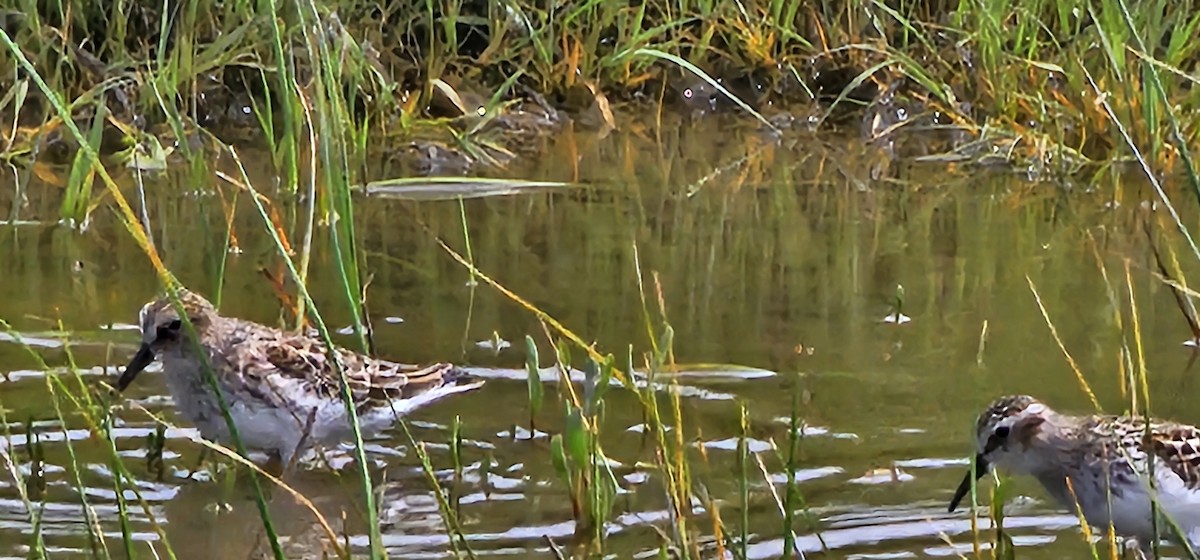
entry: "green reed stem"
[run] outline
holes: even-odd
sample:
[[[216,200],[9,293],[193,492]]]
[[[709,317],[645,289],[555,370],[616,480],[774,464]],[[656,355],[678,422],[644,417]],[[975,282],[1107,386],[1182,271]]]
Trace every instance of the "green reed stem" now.
[[[212,368],[207,352],[200,346],[199,337],[191,320],[179,299],[176,285],[174,282],[168,286],[167,292],[173,307],[180,318],[186,332],[192,354],[199,358],[202,372],[211,393],[215,396],[232,440],[239,455],[248,460],[250,456],[235,422],[220,382]],[[275,559],[280,560],[285,559],[269,510],[266,498],[257,473],[252,468],[249,473],[257,508]],[[124,465],[118,461],[119,468],[124,472]]]
[[[225,275],[230,253],[233,234],[233,226],[236,210],[239,192],[235,191],[228,206],[225,218],[226,222],[226,226],[223,231],[222,248],[222,253],[218,259],[215,284],[213,292],[213,304],[219,307],[223,296],[223,290],[225,282]]]
[[[266,7],[270,23],[271,35],[270,45],[272,49],[275,65],[275,74],[278,86],[283,133],[278,143],[283,151],[282,169],[286,174],[285,186],[290,190],[294,191],[299,181],[298,173],[299,167],[299,150],[297,134],[300,124],[298,107],[302,106],[298,94],[293,69],[289,62],[291,58],[285,53],[284,44],[288,40],[284,31],[280,26],[282,19],[278,12],[277,0],[263,0],[260,4]],[[273,112],[272,107],[268,106],[262,113],[267,118],[269,123]],[[265,130],[268,136],[274,136],[274,130]],[[309,56],[318,54],[310,51]],[[266,96],[268,104],[271,96]]]
[[[110,558],[109,551],[94,511],[87,498],[82,479],[80,463],[71,438],[64,437],[70,463],[70,470],[84,515],[84,520],[88,527],[88,540],[94,557]],[[26,344],[21,343],[25,350],[39,365],[42,370],[47,372],[45,378],[46,384],[56,416],[65,433],[68,427],[62,408],[59,390],[70,396],[70,391],[44,360],[41,355]],[[85,414],[90,414],[93,406],[77,366],[70,344],[64,344],[63,348],[71,372],[79,384],[86,403],[81,403],[72,396],[76,408],[84,410]],[[19,341],[20,337],[7,324],[0,321],[0,326]],[[61,320],[58,324],[58,332],[65,332]]]
[[[88,539],[93,557],[110,558],[108,548],[94,511],[87,498],[81,474],[80,461],[70,437],[64,437],[70,462],[69,467],[76,490],[79,495],[80,504],[84,514],[84,521],[88,527]],[[58,392],[50,379],[58,376],[47,371],[46,384],[57,419],[65,432],[67,427]],[[72,370],[77,371],[72,363]]]
[[[319,56],[318,70],[314,75],[316,82],[315,111],[309,118],[310,127],[315,125],[317,130],[317,152],[324,178],[325,189],[330,201],[330,231],[337,270],[351,315],[353,328],[363,351],[370,352],[370,347],[365,330],[361,297],[362,291],[358,250],[354,224],[354,209],[350,186],[351,171],[347,149],[348,123],[353,120],[347,111],[339,77],[343,53],[334,51],[329,46],[331,32],[338,29],[322,29],[322,33],[311,34],[308,29],[313,26],[335,26],[332,22],[322,20],[315,4],[310,1],[301,4],[300,17],[309,52]]]
[[[126,500],[124,494],[124,470],[117,465],[120,461],[112,431],[111,418],[106,418],[103,425],[104,431],[110,454],[110,467],[112,471],[114,492],[117,501],[118,513],[124,548],[126,557],[131,559],[137,557],[134,551],[134,542],[129,522],[129,514]]]
[[[316,229],[316,215],[318,206],[317,189],[317,173],[313,172],[307,178],[307,192],[304,209],[304,231],[301,244],[299,273],[301,282],[307,283],[311,264],[313,241]],[[309,132],[308,145],[313,152],[309,156],[313,163],[317,161],[315,152],[317,144],[316,134],[312,126],[307,127]],[[298,302],[295,329],[300,330],[304,325],[304,318],[306,314],[304,301]]]
[[[738,456],[739,486],[739,492],[741,513],[740,536],[738,547],[742,560],[748,559],[749,519],[749,448],[748,443],[749,425],[748,412],[744,402],[739,402],[739,420],[740,431],[737,452]]]
[[[462,352],[466,353],[474,309],[478,283],[475,276],[473,253],[464,200],[460,195],[457,199],[467,261],[473,265],[469,269],[467,316],[464,322],[463,337],[461,342]],[[531,421],[531,430],[534,428]]]
[[[317,329],[325,347],[329,361],[337,375],[339,395],[343,402],[350,423],[355,452],[354,454],[359,471],[361,490],[363,494],[370,537],[372,559],[381,559],[387,556],[383,546],[375,501],[359,419],[354,401],[337,348],[333,342],[328,328],[318,311],[306,285],[302,282],[294,262],[287,252],[262,202],[262,195],[254,188],[236,151],[230,147],[229,152],[234,159],[241,174],[242,186],[250,192],[252,201],[277,251],[308,310],[308,314]]]
[[[797,467],[796,456],[800,428],[799,419],[799,390],[795,385],[793,388],[791,413],[789,421],[788,448],[785,464],[786,472],[786,483],[784,499],[784,551],[795,551],[799,556],[794,531],[794,516],[796,496],[798,492],[796,487],[795,472]]]
[[[421,463],[422,469],[429,483],[437,501],[441,518],[456,556],[464,552],[473,560],[477,557],[470,547],[455,510],[447,499],[446,492],[439,483],[430,458],[423,442],[417,441],[411,432],[408,422],[402,417],[399,422],[411,446]]]
[[[27,490],[26,481],[13,458],[13,437],[7,415],[6,409],[0,402],[0,423],[3,427],[7,448],[0,448],[0,456],[12,479],[15,487],[28,515],[28,521],[30,525],[32,542],[31,549],[31,556],[38,558],[46,558],[44,541],[41,529],[40,510],[35,508]],[[27,434],[26,439],[26,446],[31,440],[31,436]],[[7,328],[8,324],[0,321],[3,326]]]

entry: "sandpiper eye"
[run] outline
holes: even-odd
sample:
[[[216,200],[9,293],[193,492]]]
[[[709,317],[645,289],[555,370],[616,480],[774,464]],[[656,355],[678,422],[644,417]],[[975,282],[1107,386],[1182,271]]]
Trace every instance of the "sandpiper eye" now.
[[[998,439],[1003,439],[1007,438],[1010,432],[1010,428],[1007,426],[1000,426],[995,429],[994,433],[995,437],[1000,438]]]
[[[182,325],[181,320],[176,319],[163,326],[158,327],[156,333],[156,338],[159,340],[166,340],[175,339],[178,335],[178,333]]]

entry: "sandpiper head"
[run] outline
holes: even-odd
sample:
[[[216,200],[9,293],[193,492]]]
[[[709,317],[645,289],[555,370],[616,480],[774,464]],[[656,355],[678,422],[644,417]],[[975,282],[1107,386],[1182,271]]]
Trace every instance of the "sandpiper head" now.
[[[179,347],[185,343],[186,328],[169,295],[164,295],[144,305],[140,311],[139,324],[142,339],[140,348],[125,369],[118,381],[117,389],[122,392],[146,366],[152,363],[156,356],[165,350]],[[181,288],[177,293],[182,310],[197,332],[201,332],[208,327],[216,316],[216,312],[211,303],[197,294]]]
[[[995,464],[1015,470],[1028,470],[1024,465],[1030,458],[1025,452],[1030,448],[1048,418],[1054,411],[1030,395],[1014,395],[998,398],[980,415],[976,423],[976,452],[973,472],[968,472],[957,489],[949,505],[949,511],[953,511],[970,490],[972,479],[982,478]]]

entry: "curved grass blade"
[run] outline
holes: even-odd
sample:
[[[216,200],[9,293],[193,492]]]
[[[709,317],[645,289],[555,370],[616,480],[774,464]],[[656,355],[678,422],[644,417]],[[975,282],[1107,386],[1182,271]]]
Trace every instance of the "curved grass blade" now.
[[[672,62],[694,74],[755,118],[775,133],[781,132],[775,125],[702,70],[686,60],[676,55],[652,48],[639,48],[633,51],[624,54],[631,55],[640,55],[658,58]]]

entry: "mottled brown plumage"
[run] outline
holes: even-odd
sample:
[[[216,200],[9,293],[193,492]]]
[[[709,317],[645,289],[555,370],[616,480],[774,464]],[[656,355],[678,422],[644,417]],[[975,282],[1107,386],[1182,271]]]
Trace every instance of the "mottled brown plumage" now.
[[[1031,396],[1019,395],[998,398],[980,415],[976,423],[976,470],[964,477],[949,506],[952,512],[969,491],[972,478],[981,478],[993,465],[1021,474],[1033,475],[1059,504],[1075,512],[1077,506],[1089,523],[1103,529],[1111,523],[1117,534],[1134,538],[1144,546],[1154,537],[1150,503],[1152,494],[1157,496],[1160,510],[1180,525],[1194,545],[1200,540],[1200,430],[1190,425],[1126,415],[1094,415],[1072,416],[1059,413]]]
[[[285,463],[306,443],[330,444],[347,438],[350,424],[342,399],[337,369],[322,341],[241,319],[222,317],[204,297],[182,289],[178,296],[184,313],[192,322],[201,354],[197,354],[179,314],[169,298],[163,297],[146,304],[139,315],[143,345],[117,383],[121,391],[158,355],[162,356],[168,385],[179,409],[209,440],[228,442],[230,437],[218,404],[205,377],[201,356],[206,358],[220,386],[246,446],[276,452]],[[397,417],[444,396],[476,388],[483,382],[473,381],[463,371],[445,362],[422,367],[377,359],[340,348],[335,348],[363,432],[367,437],[391,425]]]
[[[1200,431],[1195,427],[1188,425],[1169,423],[1152,424],[1151,442],[1154,453],[1170,467],[1173,472],[1183,480],[1188,488],[1194,490],[1200,490]]]

